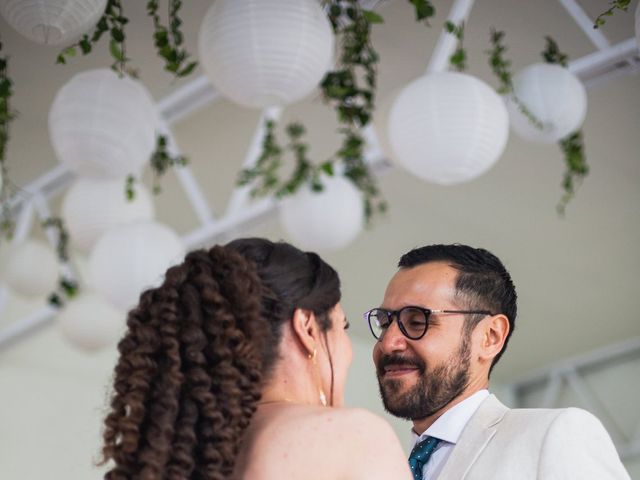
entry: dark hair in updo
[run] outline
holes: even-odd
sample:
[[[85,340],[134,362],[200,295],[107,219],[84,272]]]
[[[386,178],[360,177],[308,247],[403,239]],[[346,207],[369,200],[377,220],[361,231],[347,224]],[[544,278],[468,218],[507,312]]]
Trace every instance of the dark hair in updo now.
[[[276,363],[283,325],[298,307],[313,311],[323,332],[332,327],[328,312],[341,300],[338,274],[316,254],[302,251],[284,242],[275,243],[262,238],[237,239],[227,245],[189,252],[183,263],[169,269],[161,286],[144,292],[137,307],[129,313],[126,334],[119,344],[120,357],[115,370],[113,395],[104,430],[103,463],[113,461],[105,479],[183,480],[188,479],[228,479],[232,474],[242,435],[256,408],[262,385]]]

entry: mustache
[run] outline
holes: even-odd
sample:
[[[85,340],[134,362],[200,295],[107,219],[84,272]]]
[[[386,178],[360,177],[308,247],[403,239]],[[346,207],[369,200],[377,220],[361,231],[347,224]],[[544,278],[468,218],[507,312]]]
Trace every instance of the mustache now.
[[[384,354],[378,359],[377,366],[377,371],[379,375],[383,374],[385,368],[391,365],[394,366],[400,366],[417,367],[422,373],[426,368],[425,362],[418,358],[413,358],[397,354]]]

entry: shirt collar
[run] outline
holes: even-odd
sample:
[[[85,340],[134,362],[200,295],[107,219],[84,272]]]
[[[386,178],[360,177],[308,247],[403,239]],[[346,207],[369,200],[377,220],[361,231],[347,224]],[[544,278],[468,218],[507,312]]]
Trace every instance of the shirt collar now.
[[[489,392],[486,388],[475,393],[450,409],[440,416],[423,434],[419,436],[412,430],[413,441],[416,443],[427,436],[431,436],[452,444],[456,444],[464,428],[468,422],[484,400],[489,396]]]

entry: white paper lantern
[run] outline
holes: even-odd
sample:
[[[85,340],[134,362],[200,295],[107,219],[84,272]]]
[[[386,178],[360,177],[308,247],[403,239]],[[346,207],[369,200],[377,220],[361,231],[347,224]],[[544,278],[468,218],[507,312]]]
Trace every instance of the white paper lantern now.
[[[426,75],[412,82],[399,93],[390,111],[388,127],[389,143],[401,165],[415,175],[425,180],[445,185],[461,183],[477,177],[493,166],[503,152],[508,138],[508,115],[501,99],[492,88],[473,76],[454,72],[446,72]]]
[[[167,268],[183,259],[184,255],[184,248],[180,239],[170,228],[155,222],[140,222],[116,227],[104,234],[95,245],[89,257],[89,281],[93,288],[119,309],[125,311],[136,305],[143,290],[159,285]]]
[[[391,146],[389,141],[388,130],[389,114],[401,89],[396,89],[386,96],[380,99],[377,103],[373,119],[373,127],[376,135],[375,136],[379,146],[382,151],[388,159],[397,164],[402,164],[397,159],[397,157]]]
[[[52,144],[59,161],[65,164],[81,176],[96,178],[123,178],[132,174],[137,176],[148,161],[154,148],[158,117],[152,98],[140,83],[128,77],[121,78],[110,69],[97,69],[78,74],[62,87],[55,97],[49,116],[49,127]]]
[[[63,336],[73,345],[83,350],[90,351],[95,351],[113,344],[124,333],[126,322],[126,314],[118,310],[98,294],[91,292],[84,292],[79,294],[77,298],[70,299],[57,316],[57,324]]]
[[[108,230],[116,226],[131,223],[142,220],[151,220],[154,216],[154,209],[151,196],[145,186],[139,183],[135,185],[135,198],[129,201],[125,197],[125,184],[123,180],[98,180],[81,178],[76,180],[65,195],[62,206],[62,215],[65,220],[73,245],[83,252],[88,253],[100,236]]]
[[[325,177],[322,180],[325,189],[321,192],[313,192],[308,186],[302,187],[296,195],[283,201],[280,206],[279,215],[282,226],[294,243],[299,247],[306,250],[334,250],[342,248],[354,240],[363,227],[364,222],[363,203],[361,193],[351,182],[341,175],[329,178]]]
[[[10,249],[5,263],[3,276],[4,280],[11,289],[20,294],[29,297],[40,297],[48,294],[55,290],[58,280],[58,264],[56,256],[51,247],[38,240],[30,239]]]
[[[9,24],[25,37],[37,43],[48,45],[59,45],[70,43],[78,37],[92,29],[105,11],[106,0],[1,0],[0,5],[0,13]]]
[[[329,20],[316,0],[216,0],[205,15],[199,34],[199,57],[203,68],[213,84],[222,94],[235,102],[248,107],[263,107],[289,104],[307,96],[320,82],[331,65],[334,45],[334,36]]]
[[[541,63],[528,66],[516,75],[513,80],[515,96],[537,120],[541,122],[542,128],[538,128],[522,113],[521,108],[512,99],[508,99],[507,104],[512,127],[519,136],[526,140],[543,143],[553,143],[580,129],[585,117],[587,108],[587,100],[586,91],[579,79],[563,66],[552,64]]]

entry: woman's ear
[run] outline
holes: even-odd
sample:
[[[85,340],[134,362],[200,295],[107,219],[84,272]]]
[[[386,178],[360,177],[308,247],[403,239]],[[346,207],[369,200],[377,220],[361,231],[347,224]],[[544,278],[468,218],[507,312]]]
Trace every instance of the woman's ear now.
[[[312,311],[298,308],[295,308],[292,320],[292,327],[294,336],[299,342],[304,353],[311,356],[317,348],[319,337],[319,330],[315,315]]]

